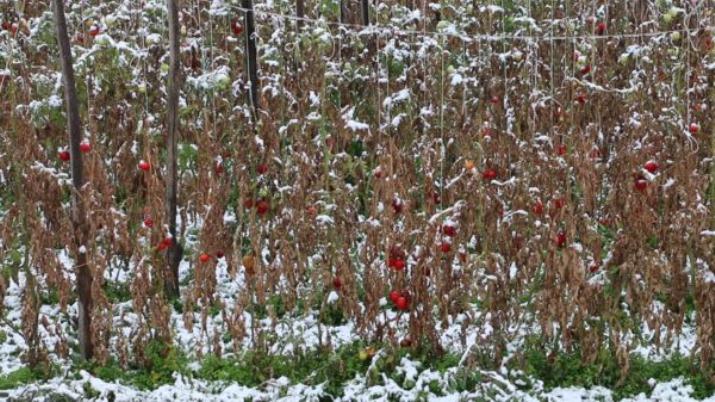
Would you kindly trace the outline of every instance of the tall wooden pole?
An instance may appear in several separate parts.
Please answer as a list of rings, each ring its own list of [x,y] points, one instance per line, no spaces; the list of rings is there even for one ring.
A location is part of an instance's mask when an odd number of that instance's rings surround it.
[[[167,87],[167,126],[168,130],[166,143],[167,153],[167,175],[165,204],[169,230],[172,240],[171,244],[167,251],[167,264],[168,270],[164,278],[165,290],[168,297],[175,297],[179,296],[178,277],[178,267],[182,257],[182,251],[177,238],[177,226],[176,222],[177,206],[177,133],[179,124],[178,111],[180,76],[180,64],[179,43],[180,29],[179,25],[177,0],[167,0],[169,36],[170,52],[170,66]]]
[[[339,0],[339,12],[340,10],[339,17],[339,23],[341,24],[345,23],[345,7],[344,0]],[[341,32],[342,34],[342,25],[337,26]]]
[[[254,112],[260,107],[258,96],[257,56],[255,33],[255,28],[253,8],[253,4],[252,0],[242,0],[242,6],[245,10],[245,42],[247,58],[247,65],[248,79],[250,82],[250,93],[251,101]]]
[[[304,0],[297,0],[296,6],[297,16],[298,17],[297,24],[299,29],[303,27],[303,22],[302,18],[304,18]]]
[[[361,0],[361,5],[362,19],[363,25],[367,26],[370,25],[369,16],[369,0]]]
[[[89,236],[85,212],[81,196],[82,188],[84,184],[82,156],[80,152],[80,145],[82,136],[71,51],[63,5],[63,0],[52,0],[57,38],[59,47],[69,132],[72,180],[73,188],[71,202],[71,217],[74,233],[73,240],[78,251],[76,258],[76,281],[79,301],[78,316],[78,334],[80,353],[83,359],[90,360],[93,355],[93,342],[91,334],[91,325],[92,301],[91,290],[93,278],[88,266],[84,246]]]

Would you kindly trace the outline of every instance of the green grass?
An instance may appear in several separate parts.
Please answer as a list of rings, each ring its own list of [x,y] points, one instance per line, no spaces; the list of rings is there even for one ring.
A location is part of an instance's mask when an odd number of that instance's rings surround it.
[[[103,285],[104,292],[107,297],[111,302],[118,303],[127,301],[131,300],[132,296],[130,291],[129,284],[125,283],[114,282],[106,281]]]
[[[637,354],[630,355],[630,369],[625,378],[621,378],[620,368],[614,355],[609,351],[604,349],[599,354],[594,363],[584,365],[579,352],[567,353],[559,353],[550,361],[547,353],[542,348],[534,347],[529,349],[524,353],[525,361],[524,371],[533,377],[542,380],[546,389],[574,386],[588,388],[596,386],[602,386],[612,390],[614,399],[618,400],[643,393],[649,397],[652,390],[648,382],[651,378],[659,382],[669,381],[681,377],[685,378],[686,383],[693,387],[693,397],[700,399],[713,395],[715,391],[715,386],[700,369],[696,361],[690,358],[676,354],[667,359],[660,361],[650,361]]]
[[[201,368],[194,374],[199,378],[212,381],[236,382],[243,385],[254,387],[259,385],[269,379],[285,376],[294,383],[304,383],[308,385],[316,385],[325,383],[326,392],[335,396],[342,395],[342,388],[344,384],[360,373],[365,373],[371,361],[360,359],[360,350],[362,346],[359,342],[332,351],[328,349],[319,349],[308,351],[298,351],[288,356],[277,356],[255,351],[247,352],[239,357],[226,359],[213,356],[206,357],[203,361]]]
[[[412,351],[403,348],[393,349],[386,347],[379,358],[366,358],[364,352],[366,345],[361,342],[356,342],[334,349],[321,348],[308,350],[298,349],[289,355],[271,355],[261,351],[248,351],[236,357],[218,357],[211,355],[204,358],[199,369],[192,372],[188,367],[188,358],[179,350],[166,348],[157,342],[151,342],[146,349],[149,362],[145,367],[131,367],[127,370],[122,369],[116,360],[111,360],[105,364],[78,365],[77,369],[84,369],[105,381],[127,384],[144,390],[153,389],[173,382],[172,376],[174,372],[202,380],[235,383],[250,387],[257,387],[270,379],[285,377],[293,383],[302,383],[313,386],[323,384],[327,393],[333,396],[341,396],[346,383],[359,375],[367,376],[370,384],[381,384],[383,373],[408,389],[411,385],[398,374],[396,368],[404,356],[421,363],[421,367],[443,372],[457,365],[459,357],[452,354],[437,356],[428,352]],[[480,381],[474,371],[464,370],[455,377],[452,388],[458,391],[473,389]],[[435,394],[445,393],[436,383],[429,386]],[[373,345],[377,350],[381,345]]]
[[[117,382],[130,385],[142,390],[150,390],[155,389],[162,385],[173,383],[173,374],[178,373],[189,376],[190,372],[187,366],[189,361],[185,353],[176,347],[168,346],[159,341],[150,341],[145,349],[145,360],[142,365],[133,364],[127,369],[122,368],[116,360],[111,359],[104,364],[90,363],[78,363],[74,368],[87,370],[97,377],[108,382]]]
[[[344,386],[357,376],[365,377],[368,385],[384,385],[384,377],[389,378],[404,389],[412,389],[416,385],[398,369],[403,358],[408,358],[419,366],[417,371],[431,370],[443,373],[459,366],[460,356],[452,353],[437,353],[428,346],[410,349],[378,344],[369,345],[380,353],[371,358],[366,355],[366,343],[357,341],[337,349],[321,348],[305,350],[298,347],[289,355],[273,355],[261,350],[251,350],[237,356],[221,357],[210,355],[201,360],[199,369],[190,369],[188,357],[180,349],[169,347],[158,341],[151,341],[145,348],[145,361],[140,365],[131,365],[125,370],[114,359],[103,365],[77,363],[74,368],[75,378],[79,379],[79,370],[83,369],[108,382],[117,382],[145,390],[150,390],[173,382],[174,372],[193,378],[226,383],[236,383],[249,387],[259,387],[268,380],[286,376],[292,384],[302,383],[312,387],[323,384],[325,392],[332,397],[342,396]],[[692,397],[701,399],[715,394],[715,386],[700,369],[697,361],[688,357],[676,355],[659,362],[649,361],[638,355],[631,355],[629,374],[623,379],[615,356],[607,349],[601,350],[593,363],[584,364],[578,351],[568,353],[562,352],[551,356],[540,346],[538,341],[528,342],[519,359],[512,359],[510,364],[511,372],[522,380],[519,388],[525,391],[533,389],[533,380],[541,380],[546,390],[571,386],[588,388],[602,386],[612,390],[614,399],[619,400],[642,393],[649,396],[652,390],[648,383],[650,379],[662,382],[682,377],[693,389]],[[473,391],[490,380],[482,377],[481,371],[461,366],[450,376],[446,385],[433,381],[418,392],[427,400],[430,393],[440,396],[458,392]],[[10,389],[48,376],[26,367],[0,377],[0,389]],[[494,391],[504,385],[496,382],[484,392]],[[486,362],[478,360],[478,365],[485,369],[494,369]],[[84,391],[88,395],[94,395],[90,387]]]
[[[22,367],[6,374],[0,375],[0,390],[5,390],[10,389],[42,379],[47,378],[47,376],[40,370],[34,370],[28,367]]]
[[[40,300],[43,305],[51,305],[51,306],[59,304],[60,300],[58,290],[53,287],[44,292],[40,292]]]
[[[381,383],[380,373],[384,373],[397,382],[408,388],[409,384],[395,370],[404,356],[421,363],[422,368],[428,368],[442,372],[458,364],[458,356],[451,354],[437,356],[426,352],[384,348],[382,357],[374,361],[360,353],[366,346],[361,342],[355,342],[333,350],[328,349],[300,350],[288,356],[275,356],[255,351],[247,352],[239,357],[227,359],[210,356],[204,359],[201,367],[195,375],[203,380],[234,382],[247,386],[255,387],[272,378],[286,377],[293,383],[302,383],[308,385],[325,384],[325,391],[332,396],[341,396],[344,385],[358,375],[365,375],[371,383]],[[476,386],[477,380],[473,374],[465,371],[465,375],[456,379],[455,388],[461,391]],[[436,384],[432,384],[433,392],[439,393],[444,391],[436,388]],[[372,364],[372,371],[368,371]]]

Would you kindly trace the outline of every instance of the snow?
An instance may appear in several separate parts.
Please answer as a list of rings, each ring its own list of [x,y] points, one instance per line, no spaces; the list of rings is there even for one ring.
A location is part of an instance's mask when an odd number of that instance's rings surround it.
[[[702,281],[705,283],[715,284],[715,273],[714,273],[711,271],[703,271],[702,274]]]
[[[337,292],[333,291],[331,291],[328,296],[327,301],[328,304],[334,304],[339,300],[339,296]]]
[[[230,10],[227,4],[225,4],[224,0],[212,0],[209,10],[209,14],[215,17],[220,17],[229,15]]]
[[[495,13],[500,13],[504,12],[504,8],[491,4],[489,5],[480,7],[480,11],[494,14]]]
[[[54,94],[47,99],[47,104],[52,107],[55,108],[59,108],[63,106],[63,100],[58,96]]]
[[[353,401],[386,400],[414,401],[421,395],[430,395],[429,400],[452,401],[468,400],[485,395],[495,395],[496,400],[550,401],[597,400],[613,400],[612,391],[598,386],[590,389],[569,387],[545,391],[537,379],[528,379],[534,385],[531,390],[523,390],[524,375],[511,372],[504,366],[495,371],[479,370],[484,379],[481,386],[470,392],[454,392],[439,396],[431,393],[430,384],[437,384],[439,389],[448,389],[469,354],[493,334],[493,330],[489,324],[490,314],[484,315],[473,306],[468,314],[459,314],[456,319],[450,319],[440,339],[449,350],[462,356],[460,364],[441,373],[425,368],[410,356],[401,358],[395,370],[399,377],[393,378],[382,374],[383,385],[374,385],[364,373],[345,384],[345,396],[335,401]],[[82,398],[87,383],[100,394],[99,400],[107,400],[112,395],[119,401],[193,401],[197,400],[223,402],[251,398],[255,401],[303,401],[318,400],[326,393],[323,385],[294,384],[284,377],[268,381],[258,387],[252,388],[235,383],[211,382],[175,374],[174,382],[150,391],[142,391],[123,384],[106,382],[81,370],[78,378],[59,376],[48,381],[24,385],[8,391],[10,397],[29,395],[37,391],[61,393],[74,398]],[[262,328],[273,331],[276,341],[271,347],[271,353],[289,353],[295,344],[307,348],[314,348],[326,341],[326,328],[334,348],[352,342],[360,337],[351,323],[319,329],[317,312],[310,312],[302,316],[287,316],[275,322],[268,318],[255,322]],[[693,401],[691,387],[678,378],[660,383],[652,381],[652,395],[641,394],[625,400],[632,401],[664,400],[686,402]],[[171,321],[177,344],[192,357],[194,351],[209,352],[204,339],[206,333],[197,325],[190,332],[184,328],[181,314],[173,312]],[[673,340],[674,347],[659,351],[649,345],[641,345],[634,351],[655,360],[676,352],[687,355],[693,350],[695,339],[695,328],[686,325],[681,335]],[[225,260],[219,260],[216,268],[217,282],[217,296],[228,304],[245,283],[243,275],[231,277]],[[21,367],[22,363],[15,351],[24,347],[24,338],[13,332],[7,332],[9,341],[0,344],[0,369],[6,373]],[[4,304],[8,321],[19,323],[22,285],[25,279],[21,272],[18,283],[10,282]],[[124,311],[123,318],[115,320],[115,325],[128,332],[137,315],[129,312],[131,301],[114,305],[115,312]],[[457,227],[459,222],[452,218],[459,208],[448,211],[445,218],[437,214],[432,220]],[[56,306],[42,306],[41,314],[50,317],[62,317]],[[337,291],[330,291],[325,302],[329,304],[339,303],[340,297]],[[208,319],[208,334],[221,325],[221,318]],[[65,267],[71,267],[73,262],[64,251],[57,256]],[[180,267],[181,277],[188,275],[191,269],[189,261],[183,261]],[[513,352],[518,349],[522,338],[517,336],[507,349]],[[45,340],[49,345],[56,340],[55,336],[41,328]],[[537,329],[520,328],[515,334],[525,335]],[[394,320],[399,317],[394,311],[388,311],[385,319]],[[251,316],[245,313],[243,317],[248,328],[253,325]],[[517,274],[518,267],[513,263],[508,270],[511,277]],[[249,333],[243,343],[243,347],[250,347],[253,341]],[[194,359],[188,368],[198,370],[201,366]],[[69,315],[76,315],[77,304],[69,306]],[[403,317],[400,321],[399,332],[404,331],[406,322]],[[383,296],[379,304],[385,306],[390,303]],[[649,329],[643,328],[644,337],[649,338]],[[460,340],[466,328],[466,339]],[[715,402],[715,396],[704,401]],[[66,327],[70,324],[62,320],[62,325]]]
[[[523,379],[503,367],[493,371],[482,371],[484,381],[477,390],[438,396],[430,392],[429,384],[435,382],[446,390],[473,351],[489,341],[495,330],[489,323],[492,318],[471,304],[464,313],[448,318],[445,327],[440,329],[440,339],[450,352],[461,354],[460,364],[442,373],[427,369],[410,357],[402,357],[395,371],[403,377],[399,380],[383,375],[383,385],[375,385],[364,374],[347,383],[343,400],[391,400],[414,401],[424,394],[432,401],[458,401],[493,395],[495,399],[534,401],[614,400],[612,391],[604,388],[557,388],[546,392],[537,380],[533,390],[523,392]],[[175,374],[174,382],[152,391],[141,391],[125,385],[103,381],[82,370],[78,377],[62,374],[46,382],[22,386],[9,391],[11,397],[26,395],[40,389],[64,393],[75,398],[83,398],[86,382],[101,393],[99,400],[108,400],[112,393],[117,401],[229,401],[249,399],[256,401],[309,401],[322,399],[325,385],[292,384],[286,377],[276,378],[252,389],[236,383],[212,383]],[[160,50],[165,40],[164,26],[140,27],[133,37],[110,31],[117,20],[130,20],[133,2],[122,0],[115,14],[101,19],[111,29],[98,36],[91,47],[74,46],[75,66],[81,79],[108,50],[116,50],[118,67],[127,68],[136,75],[131,84],[146,90],[149,81],[137,66],[147,61],[150,51],[131,42],[141,37],[152,52]],[[279,319],[258,319],[245,312],[239,316],[247,324],[276,336],[270,352],[287,353],[296,345],[313,349],[330,341],[332,348],[361,339],[354,323],[321,327],[318,311],[308,311],[298,316],[289,314]],[[422,94],[404,86],[404,77],[387,77],[388,67],[380,65],[382,83],[393,92],[385,94],[382,102],[390,127],[412,124],[417,116],[423,129],[432,129],[439,104],[422,104]],[[231,64],[199,69],[199,73],[187,73],[184,106],[188,97],[226,91],[226,101],[234,104],[245,83]],[[37,128],[46,125],[49,110],[58,111],[63,105],[61,78],[57,71],[41,71],[44,66],[32,66],[31,85],[47,94],[15,108],[15,113],[29,114]],[[440,39],[422,38],[418,49],[412,49],[393,39],[382,42],[384,55],[409,66],[401,75],[411,74],[412,63],[427,59],[445,44],[444,36],[464,37],[465,21],[442,20],[437,24]],[[221,317],[208,318],[205,330],[198,325],[188,331],[184,326],[182,313],[171,311],[171,330],[179,347],[195,359],[198,353],[210,353],[206,335],[223,330]],[[696,328],[687,323],[680,334],[660,351],[648,344],[636,345],[633,351],[655,361],[677,353],[689,356],[696,348]],[[277,70],[284,50],[289,50],[283,39],[286,22],[266,19],[259,14],[259,24],[273,23],[272,35],[263,38],[261,68]],[[308,91],[309,111],[300,116],[286,116],[277,130],[280,134],[325,121],[323,103],[329,92]],[[216,263],[217,299],[230,307],[249,281],[244,274],[230,275],[226,259]],[[691,401],[692,388],[679,379],[664,382],[650,381],[652,395],[639,394],[625,401],[669,400]],[[0,344],[0,372],[6,373],[23,366],[19,353],[26,347],[23,336],[3,327],[8,340]],[[609,87],[604,79],[597,82],[567,77],[571,84],[595,92],[607,92],[624,98],[643,89],[642,72],[637,71],[623,87]],[[3,307],[8,321],[18,326],[21,321],[21,299],[25,276],[21,271],[18,282],[9,281]],[[667,36],[630,44],[618,59],[622,62],[650,63],[652,50],[667,40]],[[349,135],[362,136],[371,134],[371,116],[356,112],[356,106],[344,106],[341,118]],[[487,84],[473,78],[474,73],[465,67],[455,67],[448,75],[451,87],[462,87],[472,103],[482,101],[470,91]],[[460,212],[473,205],[470,200],[461,199],[426,218],[433,229],[444,223],[458,227]],[[129,335],[135,328],[138,319],[129,301],[112,305],[115,329]],[[63,314],[56,305],[42,305],[40,315],[53,319],[71,335],[71,318],[77,315],[76,302]],[[236,0],[211,0],[208,13],[218,25],[234,17]],[[33,160],[30,169],[65,186],[70,184],[68,173],[51,164]],[[321,25],[313,28],[306,37],[334,51],[337,45],[324,16]],[[137,134],[146,130],[159,136],[163,109],[148,113],[138,122]],[[286,77],[261,74],[266,95],[291,97],[279,81]],[[317,232],[330,232],[337,216],[332,205],[315,218]],[[419,26],[423,16],[419,9],[394,14],[394,24]],[[358,221],[366,230],[387,231],[392,229],[381,217],[361,216]],[[515,340],[507,346],[510,353],[519,348],[526,334],[538,334],[538,325],[532,328],[508,329]],[[515,176],[503,181],[493,181],[488,191],[515,192],[522,183]],[[141,23],[150,22],[151,13],[164,17],[164,1],[147,0]],[[262,152],[275,146],[273,137],[253,136],[248,152]],[[502,224],[517,223],[530,213],[506,204]],[[495,54],[504,62],[531,60],[531,52],[524,49]],[[513,18],[519,29],[542,33],[539,21],[524,15]],[[127,282],[132,274],[117,266],[108,266],[105,274],[108,280]],[[432,11],[445,10],[444,16],[460,15],[462,5],[432,3],[427,5]],[[384,319],[397,322],[396,336],[405,335],[406,317],[387,310]],[[55,255],[72,281],[74,263],[65,249]],[[715,284],[715,274],[709,266],[698,266],[697,280],[706,284]],[[186,35],[185,52],[194,44],[203,51],[212,50],[204,37]],[[648,116],[635,115],[621,123],[630,129],[648,127]],[[459,173],[442,181],[446,190],[463,185],[470,177]],[[497,5],[479,5],[479,12],[496,19],[506,11]],[[281,197],[300,190],[284,183],[268,183]],[[530,141],[536,148],[551,144],[552,136],[536,133]],[[333,65],[325,82],[345,80],[339,63]],[[587,286],[606,285],[608,279],[602,271],[588,278]],[[513,109],[509,107],[510,95],[503,99],[508,119],[505,133],[512,134]],[[518,277],[521,267],[512,261],[504,261],[509,280]],[[179,267],[182,280],[194,270],[193,262],[184,259]],[[384,37],[390,31],[372,26],[358,34]],[[222,221],[228,225],[239,225],[242,218],[227,210]],[[327,294],[326,303],[336,305],[345,301],[334,289]],[[664,171],[662,190],[672,189],[678,183]],[[136,140],[127,144],[133,156],[140,155],[144,146]],[[43,341],[50,345],[59,338],[41,327]],[[241,348],[250,348],[256,341],[250,332],[242,341]],[[39,24],[30,20],[32,42],[39,36]],[[256,6],[260,10],[271,10],[278,6],[270,0]],[[4,46],[0,51],[4,60],[18,60],[7,56],[16,51]],[[49,357],[65,371],[69,367],[52,352]],[[481,273],[478,280],[497,281],[503,277]],[[233,110],[236,116],[250,116],[240,103]],[[544,106],[549,98],[537,93],[534,104]],[[187,236],[187,246],[197,248],[198,236]],[[701,230],[700,237],[715,238],[714,230]],[[260,251],[263,257],[276,257],[268,246]],[[199,230],[202,221],[188,222],[189,230]],[[686,13],[685,9],[673,7],[668,12],[675,15]],[[201,364],[196,359],[189,363],[190,370],[198,370]],[[715,63],[702,61],[703,68],[715,71]],[[607,6],[601,5],[595,14],[607,16]],[[587,45],[575,43],[585,55],[590,51]],[[654,334],[645,324],[642,331],[646,338]],[[2,69],[0,75],[13,78],[13,71]],[[382,296],[378,304],[384,308],[391,303]],[[98,94],[102,87],[96,83],[89,93]],[[125,219],[127,214],[115,208],[113,214]],[[573,242],[573,251],[584,251],[580,243]],[[320,250],[316,250],[311,265],[320,259]],[[645,144],[635,143],[633,149],[647,149]],[[477,238],[473,236],[468,246],[476,248]],[[428,253],[423,248],[415,251],[416,257]],[[231,57],[242,58],[240,46]],[[529,193],[543,193],[538,187],[531,187]],[[12,43],[3,32],[3,45]],[[377,211],[389,209],[379,201]],[[405,234],[413,237],[424,228]],[[410,256],[410,267],[416,266],[414,257]],[[279,259],[269,269],[281,266]],[[148,245],[147,237],[137,241]],[[455,273],[464,266],[454,265]],[[690,94],[697,94],[696,88],[690,88]],[[87,253],[84,244],[78,252]],[[484,66],[474,63],[475,70]],[[414,107],[414,112],[401,112]]]
[[[195,77],[187,77],[187,83],[196,89],[203,90],[208,90],[225,89],[229,87],[231,82],[231,72],[228,66],[222,66],[214,70]]]
[[[383,103],[383,107],[389,110],[395,105],[409,100],[411,95],[410,94],[410,90],[406,88],[397,92],[390,96],[385,97]]]
[[[327,215],[322,214],[317,216],[316,217],[316,221],[321,224],[326,225],[330,225],[334,224],[334,219],[331,217]]]
[[[347,128],[354,132],[363,130],[364,131],[369,131],[370,126],[366,123],[358,121],[354,119],[355,107],[353,106],[346,112],[342,116]]]

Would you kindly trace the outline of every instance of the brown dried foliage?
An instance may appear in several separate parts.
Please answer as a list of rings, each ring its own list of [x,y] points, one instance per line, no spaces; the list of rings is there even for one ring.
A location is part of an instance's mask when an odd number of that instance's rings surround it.
[[[712,119],[709,109],[692,106],[715,102],[715,76],[702,64],[711,50],[704,44],[713,33],[684,20],[697,35],[693,40],[648,47],[649,64],[632,59],[617,61],[630,45],[647,45],[642,38],[615,38],[507,43],[523,53],[523,61],[502,63],[498,54],[509,50],[502,41],[409,41],[412,50],[425,49],[425,59],[403,59],[398,77],[391,71],[386,42],[394,39],[348,33],[342,39],[343,49],[324,49],[315,44],[303,44],[299,52],[279,50],[280,65],[261,65],[262,85],[284,93],[261,92],[261,109],[256,119],[233,108],[247,102],[245,91],[217,98],[186,87],[181,142],[196,145],[197,155],[180,175],[181,234],[191,222],[200,222],[195,251],[186,255],[192,277],[183,292],[185,327],[200,324],[203,344],[219,355],[224,349],[220,335],[228,332],[237,351],[247,336],[260,348],[267,333],[257,325],[258,309],[277,297],[289,312],[301,304],[326,312],[329,291],[339,292],[338,307],[362,337],[442,350],[441,331],[464,314],[463,329],[472,324],[492,330],[485,345],[498,361],[521,325],[542,335],[544,346],[558,341],[568,350],[579,349],[590,362],[605,345],[613,348],[624,372],[642,322],[653,334],[652,342],[660,346],[682,331],[692,298],[698,338],[696,350],[705,369],[715,358],[715,239],[701,234],[713,226]],[[163,98],[150,94],[144,100],[120,81],[112,91],[93,97],[87,111],[93,149],[86,164],[88,185],[83,194],[90,216],[89,263],[95,278],[112,278],[106,271],[122,260],[129,269],[133,308],[137,318],[129,341],[120,335],[115,346],[123,362],[143,359],[143,348],[151,338],[171,342],[170,307],[162,296],[163,256],[156,248],[164,238],[161,122],[149,120],[145,114],[162,110]],[[27,113],[9,106],[29,101],[28,70],[18,68],[4,104],[1,168],[16,202],[2,218],[3,247],[12,244],[17,232],[29,233],[27,266],[36,269],[45,286],[58,289],[64,309],[73,290],[54,249],[68,246],[67,190],[54,149],[65,141],[62,126],[51,122],[39,130],[27,124]],[[98,357],[109,355],[113,307],[97,279],[93,289]],[[645,2],[610,4],[608,27],[631,33],[654,13]],[[244,75],[240,43],[219,40],[212,68],[226,64],[239,85]],[[554,35],[574,34],[563,19],[592,14],[591,2],[575,1],[557,9]],[[231,278],[244,284],[229,304],[217,293],[218,252],[223,253]],[[204,0],[181,16],[189,36],[200,37],[209,3]],[[31,296],[38,283],[27,281],[24,330],[28,339],[36,339],[37,307]],[[368,79],[342,79],[331,74],[331,65],[341,56],[362,67]],[[446,67],[462,58],[475,61],[465,73],[476,85],[451,86]],[[393,289],[408,295],[409,309],[390,319],[380,302]],[[634,188],[635,179],[650,158],[661,166],[643,192]],[[490,33],[503,28],[499,19],[479,14],[469,34]],[[197,49],[184,49],[186,74],[194,78],[207,71],[196,59]],[[358,105],[354,119],[369,123],[370,130],[351,131],[343,118],[348,106]],[[412,100],[387,108],[383,101],[402,90],[411,90]],[[592,71],[584,77],[572,55],[586,51]],[[545,3],[530,10],[538,23],[550,18],[553,11]],[[158,71],[142,68],[151,89],[163,87]],[[701,127],[694,140],[686,135],[686,114]],[[407,267],[395,271],[386,264],[393,253],[404,259]],[[161,62],[162,48],[150,47],[147,65]],[[211,307],[220,309],[222,326],[210,328]],[[443,223],[456,222],[456,236],[444,236]],[[152,163],[149,173],[136,170],[139,158]],[[214,29],[216,38],[229,35],[229,23]],[[259,34],[267,38],[270,27],[259,18]],[[28,55],[52,67],[52,62],[26,48]],[[152,229],[140,226],[148,215],[155,221]],[[350,153],[359,140],[365,155]],[[398,320],[407,327],[403,338],[398,337]],[[482,178],[489,168],[497,175],[494,181]],[[313,105],[309,92],[321,95],[320,104]],[[384,125],[401,112],[399,125]],[[439,250],[443,241],[451,243],[450,251]],[[431,106],[433,114],[420,114],[421,108]],[[206,263],[197,258],[203,252],[211,257]],[[266,309],[276,326],[277,312]],[[0,277],[0,292],[8,284]]]

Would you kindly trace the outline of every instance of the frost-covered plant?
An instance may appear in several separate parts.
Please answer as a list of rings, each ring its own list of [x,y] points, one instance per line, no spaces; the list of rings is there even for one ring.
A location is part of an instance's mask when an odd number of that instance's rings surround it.
[[[411,7],[389,0],[371,10],[377,28],[335,27],[342,2],[311,2],[307,14],[322,21],[306,22],[301,31],[294,20],[272,17],[261,10],[294,14],[293,2],[256,3],[261,110],[254,114],[249,107],[243,40],[231,25],[242,19],[233,2],[198,1],[183,9],[181,55],[185,81],[181,97],[180,176],[180,233],[187,238],[182,308],[186,329],[198,328],[202,348],[218,354],[248,345],[262,349],[283,316],[318,314],[315,322],[321,343],[328,343],[329,326],[348,323],[366,339],[441,352],[443,331],[458,318],[479,327],[480,354],[499,362],[521,327],[540,333],[544,344],[579,351],[591,363],[606,344],[616,353],[625,373],[629,354],[639,341],[667,346],[693,316],[698,328],[697,352],[706,368],[713,358],[713,212],[712,121],[713,83],[712,6],[694,10],[691,2],[609,3],[597,7],[590,1],[518,2],[477,6],[463,2],[419,3]],[[93,144],[87,168],[92,241],[88,248],[96,278],[130,284],[133,309],[127,332],[106,313],[115,308],[97,280],[98,349],[106,355],[116,348],[123,361],[148,361],[141,351],[154,340],[172,341],[171,305],[162,296],[165,172],[163,147],[167,50],[163,1],[116,1],[80,3],[69,14],[87,139]],[[10,78],[0,83],[9,95],[0,100],[0,173],[11,184],[1,191],[21,202],[2,216],[4,246],[16,232],[32,233],[28,265],[39,275],[35,286],[59,290],[62,307],[69,303],[71,268],[58,262],[68,233],[68,165],[56,157],[67,141],[55,96],[61,95],[55,46],[45,37],[47,4],[38,0],[19,13],[3,9],[12,21],[24,21],[15,35],[4,32],[0,60],[6,60]],[[87,29],[98,23],[102,31],[92,38]],[[682,38],[656,32],[660,29],[677,30]],[[28,327],[37,326],[31,313],[26,315]],[[150,169],[136,169],[139,161],[149,162]]]

